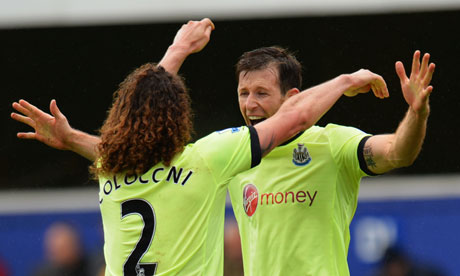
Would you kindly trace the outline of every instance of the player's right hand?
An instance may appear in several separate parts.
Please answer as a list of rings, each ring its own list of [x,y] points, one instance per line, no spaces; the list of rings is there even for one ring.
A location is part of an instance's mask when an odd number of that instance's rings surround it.
[[[381,76],[370,71],[365,69],[362,69],[349,75],[351,83],[350,88],[343,94],[350,97],[356,96],[357,94],[366,93],[372,90],[375,96],[382,99],[389,97],[389,94],[385,80]]]
[[[72,130],[65,116],[60,111],[55,100],[52,100],[50,104],[50,110],[52,115],[46,113],[24,100],[19,100],[19,102],[13,102],[12,107],[21,114],[15,113],[11,113],[11,117],[15,120],[28,125],[33,128],[36,132],[21,132],[17,133],[17,137],[23,139],[35,139],[57,149],[65,150],[69,149],[66,142]]]

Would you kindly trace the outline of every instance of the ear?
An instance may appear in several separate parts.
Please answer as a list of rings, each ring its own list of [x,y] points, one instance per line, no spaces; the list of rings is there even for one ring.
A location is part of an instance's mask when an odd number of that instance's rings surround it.
[[[298,88],[292,88],[286,92],[285,97],[287,97],[288,98],[297,94],[301,92],[300,91]]]

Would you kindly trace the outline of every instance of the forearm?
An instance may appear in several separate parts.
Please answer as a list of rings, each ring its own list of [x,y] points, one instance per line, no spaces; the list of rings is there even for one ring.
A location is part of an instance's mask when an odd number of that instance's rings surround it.
[[[186,24],[183,25],[177,33],[171,46],[170,46],[159,64],[172,74],[177,74],[182,64],[189,55],[201,51],[209,41],[211,31],[214,30],[214,24],[210,19],[205,18],[200,21],[190,21]]]
[[[285,141],[301,131],[309,128],[315,124],[333,105],[344,93],[350,85],[350,79],[348,75],[342,75],[329,81],[306,90],[296,95],[289,98],[272,117],[256,125],[255,127],[259,135],[259,139],[263,155],[267,153],[274,147]]]
[[[389,158],[394,168],[395,167],[402,167],[411,165],[417,157],[421,149],[426,133],[428,114],[428,112],[422,113],[416,113],[410,107],[403,120],[398,127],[394,135],[394,140],[389,151]]]
[[[78,130],[73,129],[71,133],[65,142],[67,149],[72,151],[82,156],[91,161],[95,160],[97,156],[97,146],[100,142],[100,137],[88,134]]]
[[[167,71],[172,74],[177,74],[179,70],[183,63],[190,53],[189,52],[186,48],[174,45],[171,45],[166,52],[159,64],[161,66]]]
[[[297,95],[290,98],[280,109],[281,112],[288,111],[285,113],[292,114],[288,116],[294,117],[289,120],[295,133],[306,129],[314,125],[336,102],[352,84],[352,81],[349,75],[341,75],[333,79],[324,83],[305,90]]]

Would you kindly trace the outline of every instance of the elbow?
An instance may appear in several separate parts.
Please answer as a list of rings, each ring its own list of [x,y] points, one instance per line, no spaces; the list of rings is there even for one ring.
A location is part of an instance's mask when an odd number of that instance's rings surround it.
[[[299,130],[297,131],[303,131],[313,126],[316,122],[313,117],[313,114],[310,110],[312,109],[310,109],[302,110],[304,111],[299,114]]]
[[[413,165],[416,159],[416,157],[406,157],[408,158],[404,158],[393,160],[392,165],[393,168],[399,168],[408,167]]]
[[[304,110],[300,112],[297,110],[292,109],[288,112],[284,112],[279,114],[280,118],[283,123],[283,126],[288,130],[289,134],[290,134],[294,135],[301,131],[303,131],[311,127],[315,122],[311,119],[311,115],[309,111]]]
[[[304,131],[308,129],[313,126],[315,122],[314,122],[308,118],[302,117],[304,118],[299,118],[299,121],[296,127],[295,128],[294,134],[297,134],[299,132]]]
[[[415,162],[419,154],[420,149],[416,148],[408,148],[408,146],[403,147],[399,146],[399,147],[395,146],[396,142],[389,140],[388,146],[385,154],[387,162],[394,168],[399,168],[412,166]]]
[[[416,156],[408,158],[402,162],[402,167],[408,167],[413,165],[414,164],[417,157],[418,156]]]
[[[400,162],[398,166],[400,168],[404,167],[408,167],[412,165],[414,165],[412,164],[416,161],[414,160],[404,160]]]

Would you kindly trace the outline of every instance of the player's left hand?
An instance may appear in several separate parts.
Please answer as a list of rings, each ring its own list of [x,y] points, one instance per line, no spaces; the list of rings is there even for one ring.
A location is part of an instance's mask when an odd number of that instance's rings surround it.
[[[429,97],[433,89],[433,88],[430,84],[435,68],[435,63],[429,63],[430,55],[431,54],[425,53],[422,59],[422,63],[420,65],[420,58],[421,54],[419,50],[414,52],[410,77],[408,78],[405,71],[403,63],[399,61],[395,63],[396,72],[400,80],[404,98],[414,112],[418,114],[429,114]]]
[[[205,18],[200,21],[190,21],[186,24],[183,25],[176,35],[173,42],[173,46],[176,46],[185,50],[190,54],[199,52],[206,46],[210,39],[211,31],[215,29],[214,23],[208,18]]]

